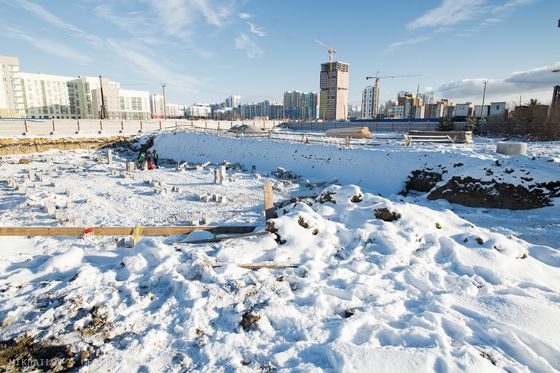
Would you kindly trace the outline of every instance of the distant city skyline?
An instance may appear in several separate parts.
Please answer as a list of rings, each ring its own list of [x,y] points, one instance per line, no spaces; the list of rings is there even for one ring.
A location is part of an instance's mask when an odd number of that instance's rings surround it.
[[[467,101],[480,103],[484,80],[488,81],[487,99],[509,102],[536,98],[545,103],[551,102],[553,85],[560,83],[560,73],[551,73],[552,68],[560,68],[560,51],[555,47],[560,39],[560,29],[556,27],[560,11],[553,0],[433,0],[411,3],[396,10],[390,2],[356,1],[336,6],[334,1],[297,1],[211,0],[125,1],[121,2],[82,0],[67,2],[19,0],[0,0],[0,54],[19,57],[22,71],[73,76],[102,75],[130,89],[143,90],[158,94],[164,81],[169,102],[184,104],[220,102],[233,94],[240,95],[243,103],[267,100],[282,102],[284,92],[293,90],[319,92],[319,65],[328,61],[328,52],[313,40],[318,39],[337,48],[334,60],[348,63],[350,73],[349,104],[360,104],[363,89],[370,84],[364,78],[380,70],[380,75],[419,75],[419,77],[381,81],[379,103],[395,99],[400,90],[415,92],[419,84],[421,94],[433,92],[434,99],[448,98],[456,102]],[[334,27],[323,27],[331,22]]]

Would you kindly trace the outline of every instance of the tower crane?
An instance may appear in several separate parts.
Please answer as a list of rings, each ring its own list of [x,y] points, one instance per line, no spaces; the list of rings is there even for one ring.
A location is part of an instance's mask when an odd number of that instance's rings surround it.
[[[333,61],[333,56],[336,51],[333,46],[326,45],[326,44],[318,40],[315,40],[317,43],[328,49],[329,56],[329,60],[331,64]]]
[[[371,79],[375,81],[374,86],[374,108],[373,117],[377,116],[378,112],[379,104],[379,80],[382,79],[408,78],[411,77],[417,77],[420,75],[406,75],[384,76],[379,76],[380,71],[377,71],[375,75],[373,76],[367,76],[366,79],[367,80]]]
[[[327,99],[326,97],[327,103],[327,110],[326,117],[327,121],[331,121],[331,114],[330,105],[332,94],[331,95],[332,85],[332,70],[333,56],[336,51],[333,46],[330,46],[318,40],[315,40],[317,43],[324,47],[328,49],[329,55],[329,69],[328,80]]]

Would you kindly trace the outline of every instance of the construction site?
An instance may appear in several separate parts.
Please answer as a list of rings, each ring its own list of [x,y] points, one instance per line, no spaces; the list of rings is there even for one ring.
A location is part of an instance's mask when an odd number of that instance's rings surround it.
[[[547,322],[557,310],[558,260],[556,237],[560,234],[557,143],[514,150],[526,154],[513,156],[496,152],[496,140],[442,141],[433,138],[407,144],[399,133],[369,134],[367,128],[332,128],[333,133],[279,129],[242,132],[185,126],[120,137],[20,138],[2,143],[0,190],[0,290],[3,300],[0,307],[0,364],[18,371],[25,364],[40,364],[50,371],[81,371],[122,370],[179,371],[197,369],[344,369],[397,359],[424,371],[443,359],[449,366],[462,367],[466,358],[470,367],[544,370],[555,367],[557,331]],[[149,171],[137,163],[138,152],[148,149],[159,152],[159,166]],[[507,352],[514,348],[543,356],[538,360],[523,360]],[[507,313],[534,317],[515,316],[505,321],[494,309],[499,304]],[[463,182],[477,185],[475,201],[467,199],[475,191],[462,189]],[[525,342],[522,347],[508,336],[510,332]]]

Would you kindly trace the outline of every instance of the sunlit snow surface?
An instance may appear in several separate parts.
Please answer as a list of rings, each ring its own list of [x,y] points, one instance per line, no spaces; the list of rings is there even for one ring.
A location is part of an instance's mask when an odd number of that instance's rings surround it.
[[[560,254],[556,240],[546,232],[558,228],[558,206],[519,212],[467,208],[418,196],[375,195],[376,191],[352,185],[326,187],[332,198],[317,198],[313,204],[292,203],[285,206],[273,222],[278,234],[199,245],[174,244],[180,237],[145,237],[133,248],[117,248],[111,237],[65,238],[0,237],[0,341],[27,334],[54,344],[70,345],[74,352],[91,351],[91,356],[83,371],[252,371],[418,371],[520,371],[544,372],[560,370]],[[24,179],[24,170],[31,170],[43,179],[24,183],[38,187],[25,195],[0,182],[0,226],[56,225],[56,220],[41,207],[51,202],[85,225],[183,225],[204,215],[209,224],[257,224],[262,231],[262,184],[269,177],[231,170],[225,185],[213,185],[212,168],[178,172],[172,163],[154,171],[135,172],[135,179],[114,174],[124,171],[124,158],[118,158],[110,167],[102,162],[103,154],[83,151],[34,155],[30,165],[17,164],[17,160],[31,156],[3,157],[2,178]],[[296,196],[320,194],[322,190],[274,180],[276,201]],[[249,271],[236,265],[266,262],[298,267]],[[374,211],[382,207],[402,214],[400,219],[389,223],[375,218]],[[152,179],[181,188],[180,193],[155,194]],[[201,202],[197,196],[207,193],[229,196],[226,203]],[[244,313],[261,317],[245,331],[240,325]],[[199,154],[190,153],[182,159],[196,161]],[[544,157],[556,156],[543,146]],[[104,322],[92,327],[94,317]],[[259,173],[271,171],[257,165]],[[325,180],[312,174],[305,177]]]

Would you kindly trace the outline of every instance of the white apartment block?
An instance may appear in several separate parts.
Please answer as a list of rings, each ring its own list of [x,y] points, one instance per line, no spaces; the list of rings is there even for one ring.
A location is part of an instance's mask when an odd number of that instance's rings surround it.
[[[77,118],[75,111],[75,106],[71,107],[70,101],[68,83],[76,78],[54,75],[19,72],[15,74],[15,89],[22,91],[21,102],[24,108],[24,115],[30,118],[42,118],[65,119]]]
[[[16,117],[62,119],[148,119],[150,115],[150,106],[149,93],[145,91],[121,90],[120,84],[101,77],[74,77],[37,73],[27,73],[19,71],[19,62],[17,58],[0,56],[0,117]]]
[[[17,117],[19,112],[23,110],[22,104],[17,102],[16,97],[21,97],[22,94],[20,89],[16,85],[14,80],[15,78],[15,74],[19,72],[19,61],[17,57],[0,56],[0,117]]]
[[[150,105],[150,94],[146,91],[131,90],[119,89],[120,119],[127,119],[142,120],[151,118]]]
[[[152,118],[163,118],[165,113],[164,107],[165,103],[163,95],[151,95],[150,98],[150,108],[152,116]]]
[[[208,104],[194,104],[192,105],[187,107],[185,111],[185,114],[187,118],[206,118],[210,117],[211,113],[211,106]]]
[[[167,117],[170,118],[183,118],[185,113],[184,108],[182,105],[176,104],[172,104],[172,103],[166,105],[167,113]]]

